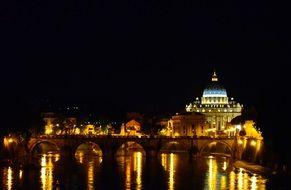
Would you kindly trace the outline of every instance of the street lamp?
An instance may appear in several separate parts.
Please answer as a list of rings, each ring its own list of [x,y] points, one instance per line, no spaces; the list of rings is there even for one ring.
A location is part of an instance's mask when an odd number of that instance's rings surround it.
[[[7,149],[13,142],[16,142],[16,139],[15,139],[9,135],[8,137],[4,137],[4,145]]]
[[[256,145],[256,141],[254,140],[253,140],[250,142],[251,146],[255,146]]]

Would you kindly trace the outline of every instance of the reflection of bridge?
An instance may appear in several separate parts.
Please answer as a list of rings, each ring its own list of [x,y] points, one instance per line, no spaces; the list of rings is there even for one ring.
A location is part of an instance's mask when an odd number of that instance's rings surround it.
[[[240,158],[241,156],[237,150],[237,142],[236,138],[208,138],[178,137],[173,138],[156,136],[157,137],[145,137],[117,136],[67,136],[58,135],[54,136],[42,136],[32,137],[29,141],[26,147],[29,153],[30,157],[35,147],[42,143],[49,143],[56,146],[59,150],[62,156],[74,156],[78,146],[84,143],[93,143],[99,146],[102,152],[102,155],[105,156],[114,155],[117,151],[124,143],[131,142],[135,142],[139,144],[144,150],[147,156],[152,155],[156,155],[160,151],[166,147],[172,147],[169,145],[174,144],[178,145],[179,149],[187,151],[191,154],[200,155],[205,151],[208,146],[219,144],[225,148],[230,156],[234,158]]]

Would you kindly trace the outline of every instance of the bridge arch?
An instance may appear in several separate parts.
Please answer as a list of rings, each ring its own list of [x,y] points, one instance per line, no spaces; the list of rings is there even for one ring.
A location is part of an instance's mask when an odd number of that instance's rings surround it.
[[[185,152],[189,151],[190,147],[186,144],[182,142],[179,142],[175,140],[171,140],[171,141],[164,142],[161,146],[159,150],[159,152],[168,152],[166,153],[173,152]]]
[[[81,142],[75,145],[74,146],[72,152],[75,157],[75,158],[80,159],[84,157],[93,156],[97,156],[101,157],[103,152],[102,151],[102,150],[98,144],[94,142],[90,141],[83,141],[85,142]]]
[[[121,142],[121,143],[117,145],[117,147],[115,151],[115,155],[125,155],[129,153],[131,152],[129,151],[137,151],[141,152],[144,157],[146,154],[146,149],[143,145],[143,144],[134,140],[129,140],[131,141],[127,141]]]
[[[60,147],[55,143],[51,141],[47,140],[36,141],[30,148],[29,151],[29,157],[32,158],[36,155],[34,155],[35,152],[33,151],[38,151],[40,153],[39,151],[44,151],[41,149],[47,149],[48,153],[50,151],[56,151],[60,153]],[[40,147],[40,145],[44,145],[46,147]],[[36,150],[36,148],[39,148],[39,150]],[[51,147],[48,147],[49,146]]]
[[[233,157],[234,153],[233,149],[232,148],[227,142],[219,140],[212,140],[214,141],[207,142],[202,145],[199,152],[201,156],[202,155],[207,154],[211,154],[215,155],[215,154],[228,156]]]

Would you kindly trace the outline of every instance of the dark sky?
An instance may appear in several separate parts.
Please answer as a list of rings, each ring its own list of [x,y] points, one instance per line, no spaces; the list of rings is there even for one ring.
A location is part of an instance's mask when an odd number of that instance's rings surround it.
[[[247,106],[257,106],[269,123],[275,123],[282,115],[286,116],[290,71],[286,68],[290,62],[290,32],[287,6],[279,1],[256,1],[252,0],[236,1],[224,1],[142,0],[49,0],[31,0],[19,2],[9,1],[1,2],[1,47],[1,96],[3,116],[7,122],[13,119],[19,126],[37,103],[44,99],[64,103],[88,104],[101,113],[119,114],[124,111],[156,112],[160,113],[167,112],[172,113],[180,110],[197,96],[201,96],[204,87],[209,81],[214,69],[216,70],[221,82],[227,90],[229,95]]]

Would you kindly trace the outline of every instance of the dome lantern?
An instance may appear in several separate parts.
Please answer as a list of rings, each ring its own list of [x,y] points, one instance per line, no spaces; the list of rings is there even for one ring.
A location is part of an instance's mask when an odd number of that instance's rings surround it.
[[[211,83],[205,87],[203,93],[203,97],[227,97],[227,93],[225,88],[221,85],[218,82],[218,78],[216,73],[215,70],[211,79]]]

